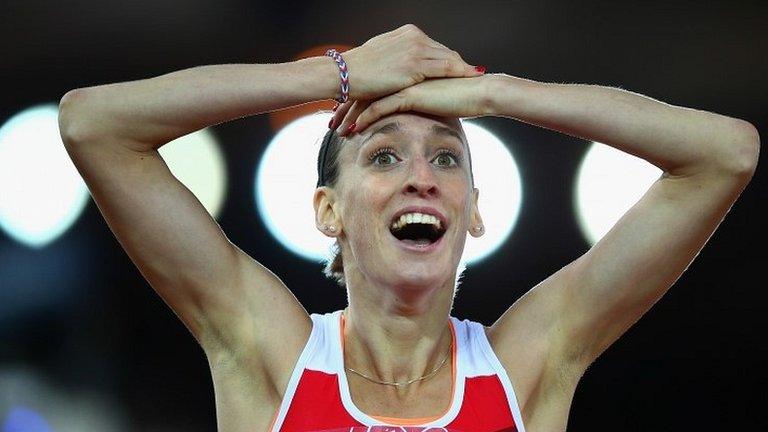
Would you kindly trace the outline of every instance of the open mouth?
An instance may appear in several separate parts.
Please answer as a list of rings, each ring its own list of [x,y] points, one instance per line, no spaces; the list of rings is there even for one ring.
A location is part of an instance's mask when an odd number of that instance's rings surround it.
[[[427,246],[436,242],[445,234],[446,230],[441,221],[434,216],[418,213],[408,213],[401,216],[391,223],[390,227],[390,231],[394,237],[403,242],[417,246]]]

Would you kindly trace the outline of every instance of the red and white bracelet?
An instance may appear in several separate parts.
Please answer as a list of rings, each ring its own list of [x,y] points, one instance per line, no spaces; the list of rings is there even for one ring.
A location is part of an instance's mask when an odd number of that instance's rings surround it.
[[[346,64],[340,53],[334,49],[330,49],[326,51],[325,55],[330,57],[334,59],[338,66],[340,71],[341,85],[341,97],[334,99],[340,103],[345,103],[349,98],[349,72]]]

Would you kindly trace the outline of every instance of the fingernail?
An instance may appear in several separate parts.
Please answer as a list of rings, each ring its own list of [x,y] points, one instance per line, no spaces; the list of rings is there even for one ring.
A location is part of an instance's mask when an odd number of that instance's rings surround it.
[[[334,128],[333,127],[334,121],[335,119],[332,117],[329,122],[328,127],[330,129]]]
[[[354,132],[354,131],[356,127],[356,123],[353,123],[347,128],[346,133],[346,134],[350,134],[350,133]]]
[[[486,67],[482,65],[479,65],[475,67],[475,70],[480,73],[482,73],[484,74],[486,70]]]
[[[332,112],[338,111],[336,110],[339,108],[340,104],[338,103],[336,103],[332,110]]]

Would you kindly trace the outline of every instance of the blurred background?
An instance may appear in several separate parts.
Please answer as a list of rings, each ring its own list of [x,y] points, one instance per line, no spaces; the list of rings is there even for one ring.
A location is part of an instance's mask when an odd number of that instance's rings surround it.
[[[752,122],[764,138],[768,132],[768,2],[439,1],[403,2],[265,2],[180,0],[40,2],[4,1],[0,18],[0,90],[0,407],[0,431],[215,431],[214,391],[204,353],[183,325],[140,275],[112,234],[62,149],[55,122],[59,98],[73,88],[147,78],[203,64],[284,62],[332,47],[351,47],[409,22],[460,53],[466,61],[499,72],[545,82],[598,84],[626,89],[675,105],[710,111]],[[768,430],[763,401],[768,384],[766,330],[765,224],[766,170],[762,161],[753,179],[700,254],[664,298],[589,368],[576,389],[568,431],[617,430]],[[489,324],[530,288],[587,251],[662,173],[656,167],[610,148],[509,119],[485,118],[467,122],[484,144],[472,140],[474,157],[485,160],[474,172],[493,172],[479,187],[497,191],[481,195],[481,210],[498,217],[489,228],[489,244],[474,244],[452,315]],[[279,197],[314,187],[317,137],[328,117],[303,115],[333,106],[328,102],[299,110],[249,117],[208,128],[162,148],[174,173],[198,196],[234,243],[280,276],[310,313],[332,312],[346,306],[346,292],[321,275],[322,237],[310,230],[306,238],[289,238],[278,220],[297,205]],[[260,176],[273,179],[261,164],[286,174],[285,150],[308,145],[298,178],[287,176],[270,182],[278,193],[274,198],[259,190]],[[290,224],[312,227],[311,203],[300,195],[301,216]]]

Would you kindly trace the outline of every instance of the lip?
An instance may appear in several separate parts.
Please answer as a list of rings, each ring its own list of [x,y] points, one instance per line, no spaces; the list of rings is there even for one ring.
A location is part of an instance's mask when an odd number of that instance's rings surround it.
[[[390,220],[388,227],[395,221],[400,218],[401,215],[408,213],[418,212],[419,213],[431,215],[435,217],[440,220],[442,228],[447,231],[448,225],[447,219],[441,212],[434,208],[425,206],[410,206],[402,209],[396,212]],[[436,244],[437,242],[433,243]]]

